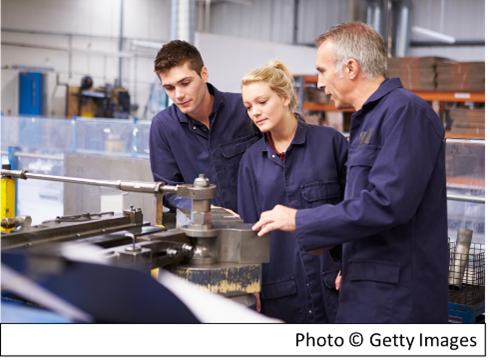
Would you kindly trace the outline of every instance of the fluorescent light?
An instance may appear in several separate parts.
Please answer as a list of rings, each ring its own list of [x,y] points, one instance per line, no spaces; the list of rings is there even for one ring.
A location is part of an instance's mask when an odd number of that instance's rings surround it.
[[[226,1],[239,4],[246,5],[253,5],[254,1],[255,0],[226,0]]]
[[[255,2],[255,0],[215,0],[214,3],[229,2],[244,5],[253,5]]]
[[[142,47],[158,49],[161,49],[163,45],[162,43],[147,41],[135,40],[133,40],[131,41],[132,45]]]
[[[449,44],[453,44],[457,41],[454,37],[427,29],[416,26],[412,26],[412,31],[417,34],[423,35]]]

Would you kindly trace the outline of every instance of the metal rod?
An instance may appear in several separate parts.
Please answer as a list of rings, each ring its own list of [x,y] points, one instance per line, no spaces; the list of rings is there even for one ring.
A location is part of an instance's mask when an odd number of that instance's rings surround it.
[[[470,196],[462,195],[447,194],[447,200],[458,201],[465,202],[478,203],[485,204],[485,197]]]
[[[412,41],[414,40],[410,41],[410,46],[413,47],[429,47],[442,46],[446,47],[469,46],[485,46],[485,40],[456,40],[456,42],[451,44],[442,42],[440,41]]]
[[[124,22],[123,24],[124,6],[124,0],[120,0],[120,23],[119,44],[119,52],[122,53],[123,45],[123,28]],[[120,55],[119,59],[118,76],[118,87],[122,87],[122,58]]]
[[[14,178],[29,179],[35,179],[53,181],[75,183],[93,185],[107,187],[118,188],[120,181],[102,181],[90,179],[86,179],[70,177],[59,176],[40,174],[30,173],[26,171],[17,171],[13,170],[11,171],[2,169],[1,172],[2,176],[9,176]]]
[[[116,181],[106,181],[100,180],[79,178],[60,176],[30,173],[27,171],[11,170],[1,169],[1,175],[15,178],[28,179],[36,179],[72,183],[84,184],[105,187],[113,188],[125,191],[139,192],[144,193],[156,193],[177,192],[178,186],[168,186],[163,183],[165,182],[144,182],[124,181],[120,180]]]
[[[294,2],[293,11],[293,44],[298,44],[298,28],[299,8],[299,0],[295,0]],[[301,115],[301,110],[300,113]]]
[[[211,0],[206,0],[205,7],[205,31],[206,33],[210,33],[211,23],[210,25],[211,11]]]
[[[63,156],[44,154],[27,153],[21,152],[14,152],[14,155],[18,157],[24,157],[33,158],[44,159],[63,160],[64,160],[64,157]]]
[[[88,34],[78,33],[60,32],[50,31],[30,30],[26,30],[6,28],[1,28],[1,32],[9,32],[31,34],[38,34],[60,36],[69,36],[91,38],[96,38],[114,40],[119,40],[120,37],[102,35]],[[124,40],[129,41],[133,40],[142,41],[148,41],[162,43],[160,44],[166,43],[166,41],[160,40],[156,40],[153,38],[143,38],[123,37]]]

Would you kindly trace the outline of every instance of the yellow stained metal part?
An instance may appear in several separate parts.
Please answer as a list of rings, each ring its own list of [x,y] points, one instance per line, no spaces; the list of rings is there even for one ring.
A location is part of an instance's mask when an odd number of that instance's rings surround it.
[[[151,275],[154,279],[158,279],[159,272],[159,268],[156,268],[151,270]]]
[[[6,218],[10,218],[15,217],[15,179],[8,177],[1,177],[1,219]],[[14,228],[6,229],[2,227],[0,232],[10,232]]]
[[[217,293],[225,294],[235,292],[250,293],[261,292],[261,265],[250,265],[248,266],[240,266],[223,268],[223,269],[212,272],[206,272],[206,270],[182,269],[177,268],[177,271],[172,271],[177,275],[198,285],[201,289]]]

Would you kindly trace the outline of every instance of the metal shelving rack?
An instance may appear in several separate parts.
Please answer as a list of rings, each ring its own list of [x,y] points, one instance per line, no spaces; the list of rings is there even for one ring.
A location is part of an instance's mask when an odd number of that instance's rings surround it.
[[[468,92],[464,91],[418,91],[410,90],[428,102],[441,102],[441,112],[444,112],[444,102],[472,102],[485,103],[485,91]],[[314,75],[297,75],[295,77],[300,86],[299,89],[299,104],[298,108],[300,113],[302,113],[306,110],[315,111],[340,111],[335,108],[334,104],[323,104],[307,102],[304,102],[304,91],[306,84],[311,83],[317,84],[318,76]],[[469,135],[462,135],[447,133],[448,136],[474,137],[484,139],[484,137],[481,137]],[[354,109],[341,110],[347,112],[354,112]]]

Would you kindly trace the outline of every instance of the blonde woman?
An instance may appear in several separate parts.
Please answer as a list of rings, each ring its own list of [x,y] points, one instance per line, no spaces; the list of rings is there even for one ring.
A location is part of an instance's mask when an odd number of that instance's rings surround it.
[[[274,59],[262,67],[249,72],[242,79],[242,97],[249,116],[264,136],[245,153],[240,164],[238,184],[238,212],[245,222],[254,223],[259,220],[261,213],[271,209],[278,204],[296,208],[310,208],[325,204],[336,204],[343,200],[347,153],[347,142],[343,135],[331,128],[306,124],[300,115],[296,114],[297,100],[293,87],[292,77],[286,65]],[[327,251],[317,256],[303,250],[294,233],[275,231],[271,233],[271,252],[270,263],[263,265],[263,277],[260,298],[261,310],[264,314],[281,319],[288,323],[319,323],[334,322],[338,303],[338,294],[334,282],[340,268],[340,262],[332,259],[338,252],[335,247],[331,254]]]

